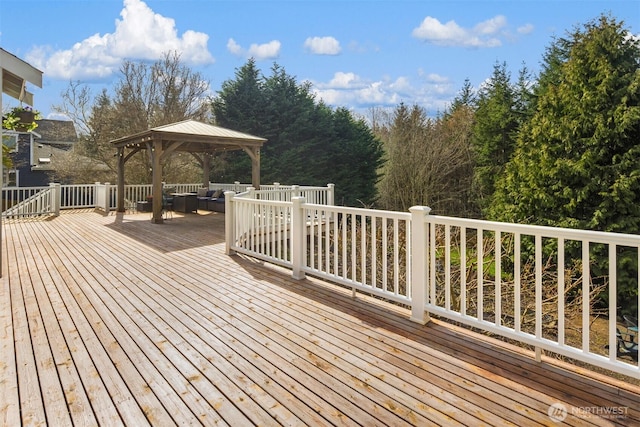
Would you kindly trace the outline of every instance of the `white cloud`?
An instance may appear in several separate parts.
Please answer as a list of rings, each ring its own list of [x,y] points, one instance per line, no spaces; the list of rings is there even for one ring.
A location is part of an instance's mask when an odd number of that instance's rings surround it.
[[[520,34],[529,34],[534,31],[534,27],[532,24],[528,23],[529,24],[526,24],[517,28],[517,32]]]
[[[445,76],[442,76],[436,73],[430,73],[425,76],[427,81],[434,83],[447,83],[449,82],[449,78]]]
[[[500,31],[507,25],[507,21],[505,17],[500,14],[490,19],[479,23],[472,28],[464,28],[460,26],[452,20],[442,24],[438,19],[428,16],[423,20],[421,24],[412,31],[412,36],[429,43],[442,46],[483,47],[496,47],[502,44],[500,39],[495,35],[500,35]]]
[[[310,37],[306,39],[304,45],[305,49],[314,54],[323,55],[338,55],[341,51],[341,49],[339,41],[333,37]]]
[[[243,50],[241,46],[237,43],[235,41],[233,38],[230,38],[227,43],[227,48],[229,52],[235,55],[242,56],[243,54]]]
[[[36,48],[27,55],[30,62],[44,71],[47,77],[65,79],[101,79],[109,76],[118,70],[123,59],[155,60],[161,58],[163,54],[172,51],[177,51],[184,62],[190,64],[205,64],[215,62],[207,48],[209,36],[204,33],[189,30],[179,36],[174,20],[153,12],[142,0],[124,0],[124,7],[120,13],[121,19],[116,19],[114,33],[95,34],[73,45],[70,49],[54,51],[47,47]]]
[[[356,85],[360,85],[360,77],[353,73],[336,72],[333,78],[327,86],[331,88],[345,88],[343,89],[352,88]]]
[[[264,44],[253,44],[246,50],[233,39],[231,37],[227,44],[227,50],[236,56],[245,57],[252,57],[257,60],[274,59],[278,57],[280,53],[281,45],[280,41],[274,40]]]
[[[484,35],[491,35],[495,34],[501,30],[502,28],[506,26],[506,19],[503,15],[498,15],[493,18],[482,22],[478,24],[474,27],[473,32]]]
[[[257,60],[270,59],[274,59],[278,57],[280,53],[281,45],[280,41],[274,40],[268,43],[262,44],[252,44],[248,51],[249,56],[253,57]]]
[[[421,81],[417,87],[409,77],[401,76],[394,79],[388,77],[377,80],[370,80],[362,77],[352,72],[336,72],[328,82],[312,82],[312,91],[317,98],[332,106],[351,106],[355,109],[363,110],[373,106],[395,108],[401,101],[410,104],[416,104],[422,106],[434,114],[445,109],[451,98],[455,93],[449,79],[435,74],[429,74],[426,81]]]

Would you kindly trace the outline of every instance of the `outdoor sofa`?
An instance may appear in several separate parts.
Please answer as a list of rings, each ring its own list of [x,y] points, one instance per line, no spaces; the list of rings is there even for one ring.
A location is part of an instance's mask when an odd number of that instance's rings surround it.
[[[210,190],[203,188],[197,191],[198,209],[201,210],[206,210],[218,212],[225,212],[225,206],[224,191],[220,189],[221,190]]]

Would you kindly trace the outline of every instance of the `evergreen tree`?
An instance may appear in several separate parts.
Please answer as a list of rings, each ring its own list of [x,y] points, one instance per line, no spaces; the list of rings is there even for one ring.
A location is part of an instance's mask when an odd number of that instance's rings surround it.
[[[332,111],[328,106],[315,100],[308,83],[300,84],[281,67],[274,63],[269,77],[260,76],[254,61],[251,60],[236,72],[236,79],[225,83],[212,105],[216,122],[222,126],[254,134],[268,139],[261,151],[261,181],[306,185],[317,185],[336,184],[336,201],[351,204],[362,202],[369,204],[375,199],[376,174],[381,158],[380,141],[346,110]],[[243,153],[228,153],[224,170],[214,171],[214,180],[245,181],[250,175],[250,164]]]
[[[474,182],[476,195],[483,211],[489,206],[494,193],[496,180],[500,177],[515,148],[515,140],[520,124],[517,109],[517,95],[510,81],[511,77],[506,67],[506,63],[496,63],[491,77],[479,92],[474,120],[473,142],[475,163],[474,174]]]
[[[333,178],[332,182],[339,183],[340,187],[336,191],[337,204],[352,206],[370,205],[377,197],[377,183],[379,179],[378,171],[382,165],[383,151],[381,142],[376,138],[367,124],[362,120],[356,120],[346,108],[339,108],[331,115],[332,121],[333,137],[329,141],[329,150],[331,154],[325,168],[330,171]]]
[[[252,57],[249,61],[235,72],[235,79],[223,82],[217,97],[212,100],[212,112],[215,125],[228,128],[262,137],[269,138],[266,134],[265,124],[260,118],[266,115],[266,100],[264,95],[263,80],[259,70],[256,66],[255,61]],[[247,177],[251,177],[251,160],[243,151],[234,151],[216,155],[214,162],[215,166],[212,170],[212,181],[223,182],[246,181]],[[261,172],[265,169],[262,163],[262,158],[266,149],[272,143],[268,141],[261,150]]]
[[[536,112],[520,134],[516,152],[498,188],[498,193],[490,214],[494,219],[609,231],[639,233],[640,227],[640,44],[623,28],[623,24],[604,15],[572,33],[568,39],[560,39],[548,52],[544,71],[537,89]]]
[[[474,92],[473,88],[469,79],[467,78],[464,82],[463,86],[452,102],[451,108],[445,114],[445,116],[449,114],[454,113],[461,108],[474,108],[477,101]]]

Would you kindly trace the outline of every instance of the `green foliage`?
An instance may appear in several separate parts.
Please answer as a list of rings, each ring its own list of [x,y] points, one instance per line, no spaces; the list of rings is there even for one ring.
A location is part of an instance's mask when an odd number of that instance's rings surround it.
[[[541,76],[540,82],[548,85],[537,90],[537,111],[520,132],[515,154],[497,190],[497,196],[490,212],[490,218],[509,221],[523,221],[567,227],[637,233],[640,225],[640,172],[638,160],[640,153],[640,72],[638,68],[640,57],[638,42],[627,36],[620,23],[601,17],[598,21],[587,24],[584,31],[575,30],[570,41],[562,39],[546,67],[548,75]]]
[[[495,190],[496,182],[502,174],[515,149],[517,134],[525,117],[529,101],[529,91],[527,85],[528,74],[525,68],[521,71],[517,85],[512,85],[510,74],[507,70],[506,63],[496,63],[491,77],[484,87],[480,90],[476,104],[475,119],[473,134],[474,160],[474,183],[476,195],[484,212],[490,204]]]
[[[29,107],[18,106],[3,114],[2,121],[2,127],[5,129],[23,132],[30,132],[36,129],[38,125],[36,121],[42,118],[39,112]]]
[[[236,72],[234,80],[224,82],[218,96],[211,102],[216,124],[263,137],[268,139],[261,150],[261,181],[308,185],[336,184],[336,202],[351,205],[363,203],[368,204],[375,200],[377,173],[382,155],[380,143],[362,121],[355,120],[348,110],[340,109],[334,111],[324,104],[315,100],[307,83],[300,84],[281,67],[276,64],[272,67],[270,77],[261,76],[254,60],[250,60]],[[237,152],[224,154],[224,164],[214,172],[212,179],[223,181],[246,181],[251,175],[251,166],[246,154]]]

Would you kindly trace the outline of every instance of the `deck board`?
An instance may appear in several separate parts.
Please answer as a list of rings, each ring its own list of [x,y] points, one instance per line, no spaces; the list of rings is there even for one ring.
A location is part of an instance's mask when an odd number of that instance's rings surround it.
[[[408,310],[362,295],[351,299],[351,291],[311,278],[293,281],[290,271],[245,257],[224,255],[224,216],[217,213],[176,215],[162,225],[151,223],[149,214],[104,215],[91,211],[77,211],[46,221],[3,221],[4,268],[1,291],[0,422],[4,425],[286,425],[554,425],[547,412],[551,404],[561,402],[569,408],[627,406],[628,416],[618,419],[568,415],[565,425],[633,425],[640,422],[640,388],[549,359],[537,364],[529,352],[435,319],[424,327],[408,320]]]

